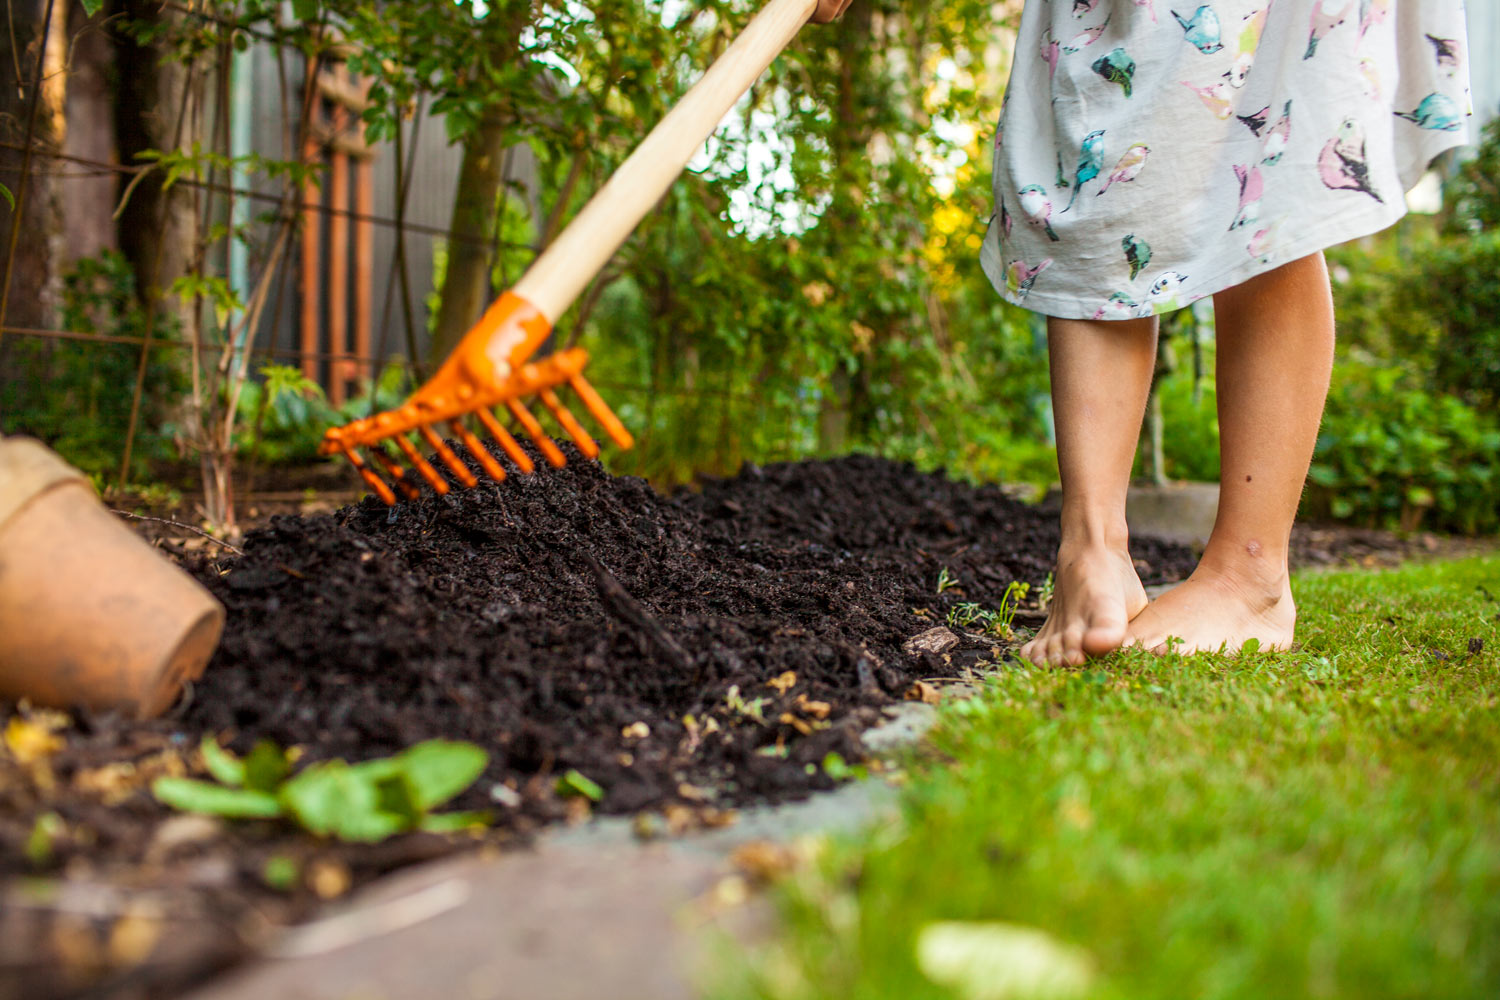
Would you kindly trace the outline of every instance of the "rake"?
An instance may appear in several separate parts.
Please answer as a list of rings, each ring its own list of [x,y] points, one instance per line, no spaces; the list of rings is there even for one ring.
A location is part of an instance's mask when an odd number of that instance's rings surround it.
[[[632,447],[633,437],[582,374],[588,354],[576,346],[533,360],[552,331],[552,320],[562,315],[667,190],[722,118],[814,14],[819,0],[772,0],[641,143],[519,280],[484,312],[433,376],[399,407],[326,431],[320,453],[347,457],[369,488],[388,505],[420,495],[418,486],[389,448],[390,444],[436,493],[448,494],[451,484],[420,452],[411,437],[420,439],[463,487],[477,486],[477,477],[433,428],[444,426],[492,479],[504,481],[505,470],[464,421],[472,415],[521,473],[532,473],[535,463],[492,412],[503,405],[551,465],[561,467],[567,459],[522,400],[535,395],[587,458],[597,457],[600,447],[558,397],[556,390],[567,385],[611,440],[622,448]],[[389,485],[372,464],[392,480]]]

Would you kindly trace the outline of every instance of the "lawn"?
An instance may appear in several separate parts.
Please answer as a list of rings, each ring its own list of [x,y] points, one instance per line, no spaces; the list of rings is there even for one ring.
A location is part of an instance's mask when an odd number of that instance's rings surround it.
[[[931,744],[905,765],[902,815],[846,840],[818,845],[815,858],[776,889],[783,929],[719,990],[725,996],[919,998],[1081,995],[1093,998],[1500,997],[1500,558],[1492,555],[1386,571],[1303,575],[1297,582],[1300,648],[1294,652],[1183,658],[1124,651],[1073,672],[1004,665],[974,698],[946,704]],[[1019,954],[1052,975],[1055,991],[1011,989]],[[1021,937],[995,921],[1044,933]]]

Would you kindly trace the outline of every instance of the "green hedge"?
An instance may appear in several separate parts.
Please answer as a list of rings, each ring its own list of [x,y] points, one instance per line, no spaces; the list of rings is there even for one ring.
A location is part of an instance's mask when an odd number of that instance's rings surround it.
[[[1308,511],[1378,527],[1412,530],[1419,528],[1477,533],[1500,529],[1500,415],[1470,405],[1456,396],[1429,391],[1420,378],[1403,368],[1380,366],[1364,359],[1349,359],[1337,364],[1310,475]]]

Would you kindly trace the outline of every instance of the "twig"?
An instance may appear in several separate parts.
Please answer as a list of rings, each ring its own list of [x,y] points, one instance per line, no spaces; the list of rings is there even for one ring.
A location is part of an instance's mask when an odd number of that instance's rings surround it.
[[[585,559],[595,574],[597,592],[605,610],[622,623],[634,628],[655,651],[683,676],[695,675],[690,655],[677,641],[623,586],[593,555],[584,554]]]
[[[136,520],[155,522],[186,530],[203,537],[239,555],[244,555],[243,550],[233,544],[218,538],[210,533],[191,525],[165,518],[136,514],[113,508],[110,508],[112,512],[123,517]]]

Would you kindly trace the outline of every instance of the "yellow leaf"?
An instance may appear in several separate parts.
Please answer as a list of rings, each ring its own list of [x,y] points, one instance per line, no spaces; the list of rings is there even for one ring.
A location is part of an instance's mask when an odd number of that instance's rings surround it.
[[[63,748],[64,740],[52,731],[45,716],[39,720],[35,718],[29,719],[17,716],[10,719],[5,731],[5,745],[20,764],[29,765],[45,759]]]
[[[797,683],[797,674],[793,671],[789,670],[766,682],[766,686],[770,687],[777,691],[779,694],[783,694]]]

